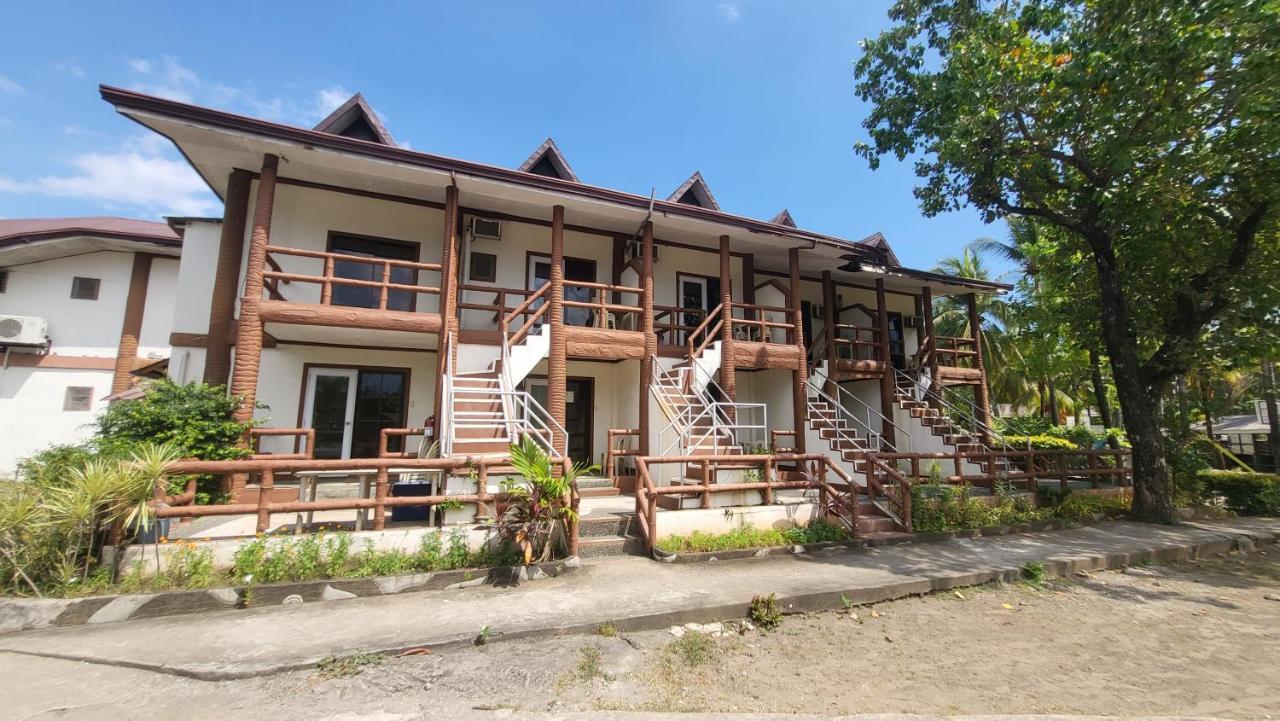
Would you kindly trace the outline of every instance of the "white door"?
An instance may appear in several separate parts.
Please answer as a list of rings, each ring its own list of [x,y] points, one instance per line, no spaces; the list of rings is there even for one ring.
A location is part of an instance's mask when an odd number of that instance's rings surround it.
[[[311,368],[308,372],[303,418],[305,427],[315,429],[314,457],[318,459],[350,458],[352,435],[356,398],[356,384],[358,371],[354,369]]]

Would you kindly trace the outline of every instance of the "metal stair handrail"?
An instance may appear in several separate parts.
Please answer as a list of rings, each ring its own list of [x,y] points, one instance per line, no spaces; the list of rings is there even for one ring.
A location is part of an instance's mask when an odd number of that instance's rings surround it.
[[[972,420],[973,430],[968,429],[974,442],[987,453],[996,452],[983,441],[984,435],[998,442],[1005,452],[1020,450],[1007,442],[1003,435],[980,419],[979,410],[973,402],[963,398],[958,399],[971,406],[967,412],[946,399],[942,394],[934,390],[932,378],[929,387],[923,387],[919,382],[903,371],[895,368],[894,372],[898,378],[907,382],[913,390],[919,392],[920,396],[912,395],[917,401],[927,402],[927,398],[935,399],[944,409],[952,412],[947,416],[950,422],[958,426],[957,419],[967,416]],[[1028,439],[1028,451],[1031,443]]]
[[[894,444],[883,441],[891,452],[911,452],[915,444],[912,434],[893,420],[845,388],[838,381],[831,381],[836,389],[836,405],[848,410],[852,416],[856,417],[849,405],[844,399],[848,399],[853,402],[853,407],[861,407],[867,418],[867,422],[863,424],[865,428],[871,428],[872,417],[879,419],[882,425],[886,423],[895,430],[895,437],[899,436],[905,439],[905,444],[900,443]],[[819,386],[818,390],[822,395],[830,397]],[[827,381],[829,377],[824,374],[823,382]],[[903,445],[905,450],[900,450],[897,445]],[[831,373],[829,368],[826,373]],[[810,383],[814,383],[811,377]]]
[[[816,398],[831,406],[832,410],[840,416],[847,417],[853,424],[861,428],[866,437],[867,445],[870,450],[882,451],[886,448],[896,450],[884,437],[882,431],[875,430],[819,387],[812,380],[806,381],[808,389]],[[832,425],[840,440],[851,440],[861,447],[862,441],[855,428],[854,435],[846,437],[838,426]],[[815,398],[806,396],[806,400],[811,420],[817,411]]]
[[[718,453],[723,439],[726,447],[731,447],[737,442],[738,432],[752,430],[767,430],[767,406],[763,404],[740,403],[714,400],[707,389],[713,386],[720,388],[711,380],[702,390],[686,385],[686,375],[693,366],[677,369],[674,376],[655,364],[653,370],[652,392],[667,412],[670,420],[660,433],[660,437],[670,431],[675,431],[676,437],[662,450],[665,455],[679,444],[684,452],[695,448],[708,439],[712,440],[714,451]],[[670,391],[672,387],[689,389],[686,393],[695,396],[702,407],[700,411],[688,404],[680,410]],[[758,411],[761,415],[760,423],[743,422],[744,417]],[[693,429],[704,419],[709,422],[706,429],[696,434]],[[675,382],[673,387],[663,380]]]

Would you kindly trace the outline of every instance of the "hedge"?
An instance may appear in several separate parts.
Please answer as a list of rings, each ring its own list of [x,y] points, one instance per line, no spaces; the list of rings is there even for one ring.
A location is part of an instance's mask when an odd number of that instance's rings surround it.
[[[1006,435],[1003,440],[1013,448],[1021,450],[1026,448],[1029,442],[1031,448],[1035,450],[1078,450],[1080,446],[1068,439],[1047,435],[1033,435],[1029,436],[1019,435]]]
[[[1198,472],[1198,477],[1203,484],[1206,495],[1213,497],[1222,497],[1227,508],[1242,515],[1273,515],[1280,514],[1280,475],[1227,470],[1208,469]]]

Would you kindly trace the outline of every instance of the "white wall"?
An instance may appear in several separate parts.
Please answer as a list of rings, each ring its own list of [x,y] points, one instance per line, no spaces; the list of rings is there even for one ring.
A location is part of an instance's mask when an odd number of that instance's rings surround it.
[[[419,426],[433,413],[434,401],[436,354],[431,351],[392,351],[303,346],[282,345],[263,350],[257,400],[268,407],[255,410],[255,418],[260,419],[266,427],[288,428],[309,426],[309,418],[299,423],[300,403],[303,399],[304,365],[319,366],[367,366],[410,369],[409,398],[406,420],[406,426]],[[267,452],[291,452],[294,440],[289,437],[263,439],[261,448]]]
[[[212,292],[216,271],[221,229],[221,222],[192,222],[185,230],[177,284],[182,290],[182,295],[174,310],[171,331],[180,333],[207,334]]]
[[[502,240],[477,239],[471,240],[466,237],[465,229],[470,225],[472,216],[468,214],[463,219],[463,240],[460,258],[464,284],[498,288],[523,289],[528,288],[528,260],[530,252],[543,255],[550,255],[551,228],[543,225],[507,220],[502,221]],[[564,240],[565,256],[595,261],[595,274],[593,282],[612,283],[613,239],[609,236],[566,230]],[[495,282],[476,281],[470,275],[470,255],[472,251],[497,255]],[[498,327],[491,311],[464,309],[460,311],[462,328],[492,330]],[[491,304],[494,300],[494,293],[485,291],[461,291],[460,302]],[[506,300],[507,307],[515,307],[523,301],[523,296],[511,295]],[[623,297],[623,303],[638,304],[638,299]]]
[[[11,474],[18,460],[54,444],[74,443],[86,440],[92,436],[92,425],[107,404],[101,399],[110,393],[112,372],[101,370],[67,370],[11,366],[0,370],[0,474]],[[63,411],[65,393],[68,386],[85,386],[94,388],[91,410],[86,411]]]
[[[167,357],[170,351],[169,338],[173,325],[176,308],[185,302],[185,295],[179,301],[178,290],[179,259],[157,257],[152,261],[144,309],[144,316],[139,339],[138,355],[145,357]]]
[[[74,356],[115,357],[117,351],[126,299],[132,273],[133,253],[104,251],[11,267],[6,292],[0,295],[0,314],[36,316],[48,319],[51,353]],[[78,276],[100,279],[98,300],[71,299],[72,278]]]
[[[420,243],[419,262],[439,263],[442,255],[443,211],[439,209],[279,183],[276,189],[270,233],[271,245],[326,251],[330,231]],[[278,254],[273,256],[284,271],[319,276],[323,273],[323,260]],[[319,303],[320,284],[294,282],[279,288],[289,302]],[[437,312],[439,297],[432,294],[419,294],[416,309],[421,312]],[[419,285],[436,287],[440,286],[440,273],[423,271],[418,276]],[[240,275],[242,280],[250,243],[246,240]],[[253,217],[255,201],[251,200],[247,217]],[[252,232],[252,222],[246,224],[246,239]],[[251,189],[251,198],[256,198],[257,181]],[[213,255],[216,259],[216,240]],[[207,272],[212,276],[212,266]]]

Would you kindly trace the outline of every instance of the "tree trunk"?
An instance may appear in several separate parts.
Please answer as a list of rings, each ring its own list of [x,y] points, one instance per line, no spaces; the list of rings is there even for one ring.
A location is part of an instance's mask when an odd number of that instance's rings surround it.
[[[1047,383],[1048,395],[1048,400],[1049,418],[1051,425],[1055,427],[1059,425],[1058,411],[1057,406],[1057,395],[1054,383],[1051,381]]]
[[[1280,415],[1277,411],[1278,406],[1275,377],[1275,364],[1269,360],[1263,362],[1262,371],[1265,404],[1268,417],[1268,433],[1272,464],[1271,473],[1280,472]]]
[[[1131,332],[1131,320],[1113,248],[1108,237],[1089,237],[1098,275],[1100,310],[1100,326],[1123,416],[1124,427],[1131,445],[1133,484],[1132,516],[1139,521],[1172,523],[1174,519],[1170,475],[1165,457],[1164,440],[1160,430],[1155,402],[1163,388],[1155,387],[1144,378],[1139,361],[1136,340]]]
[[[1093,390],[1101,422],[1106,429],[1114,427],[1107,391],[1102,372],[1099,356],[1095,348],[1089,347],[1088,354]]]
[[[1039,406],[1039,411],[1042,417],[1045,415],[1045,385],[1043,381],[1037,381],[1036,387],[1037,396],[1036,400]]]

